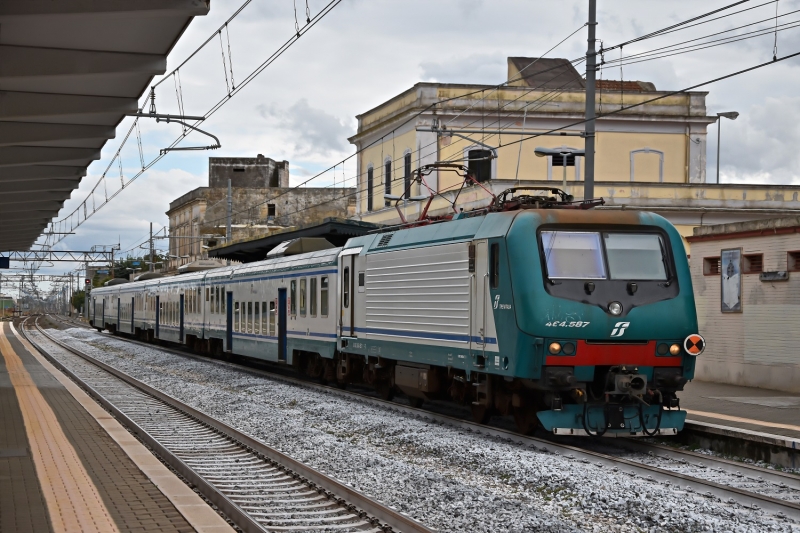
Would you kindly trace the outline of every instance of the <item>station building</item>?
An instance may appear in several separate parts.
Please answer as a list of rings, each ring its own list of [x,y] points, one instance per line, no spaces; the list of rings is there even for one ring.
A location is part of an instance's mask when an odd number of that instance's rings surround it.
[[[580,73],[565,59],[508,57],[508,84],[497,90],[492,86],[471,84],[420,83],[358,116],[358,132],[348,140],[357,147],[358,197],[355,215],[361,220],[377,223],[399,223],[394,201],[385,201],[384,194],[401,195],[405,189],[405,179],[419,166],[439,161],[452,161],[468,166],[477,178],[495,194],[514,186],[559,187],[578,198],[583,198],[583,157],[551,155],[537,158],[536,147],[584,149],[585,82]],[[719,118],[706,112],[706,92],[696,91],[676,94],[658,89],[650,82],[598,80],[596,100],[597,114],[618,112],[596,120],[595,195],[604,198],[608,209],[642,209],[660,213],[674,223],[685,238],[692,235],[693,227],[800,214],[797,186],[711,184],[706,172],[707,133]],[[432,203],[430,215],[446,214],[461,182],[455,173],[439,171],[425,177],[429,188],[443,195]],[[474,185],[461,193],[458,204],[466,210],[486,205],[489,195]],[[405,201],[402,208],[409,219],[415,219],[425,202]],[[411,196],[428,195],[427,189],[413,188]],[[556,134],[531,137],[561,127]],[[619,112],[623,107],[639,103],[643,105]]]
[[[800,216],[698,227],[689,238],[692,247],[691,262],[692,283],[695,293],[700,331],[707,341],[707,349],[697,360],[696,379],[706,381],[800,393],[800,327]]]
[[[209,158],[209,186],[197,188],[172,201],[166,214],[169,218],[169,259],[164,271],[174,271],[180,267],[208,257],[208,249],[225,244],[227,209],[227,189],[229,178],[231,182],[232,212],[232,243],[261,238],[276,232],[310,224],[331,217],[346,217],[355,215],[354,188],[293,188],[289,186],[289,161],[279,162],[260,154],[254,158]]]

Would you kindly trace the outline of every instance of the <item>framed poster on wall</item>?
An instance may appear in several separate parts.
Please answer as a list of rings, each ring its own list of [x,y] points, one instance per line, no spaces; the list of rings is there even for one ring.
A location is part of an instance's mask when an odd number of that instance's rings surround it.
[[[742,279],[741,275],[742,269],[742,252],[741,248],[721,249],[720,262],[721,286],[721,313],[742,313]]]

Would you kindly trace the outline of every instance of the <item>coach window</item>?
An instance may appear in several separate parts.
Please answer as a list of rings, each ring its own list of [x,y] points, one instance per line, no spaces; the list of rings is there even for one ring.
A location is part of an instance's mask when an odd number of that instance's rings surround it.
[[[222,292],[220,287],[216,287],[216,305],[215,303],[216,312],[219,313],[221,312],[221,296]]]
[[[220,301],[221,299],[220,308],[222,313],[226,313],[226,299],[225,286],[221,286],[220,289]]]
[[[310,278],[309,297],[309,304],[310,316],[316,317],[317,313],[317,278],[315,277]]]
[[[254,310],[253,329],[253,333],[258,334],[260,333],[260,326],[261,322],[260,313],[260,305],[257,300],[254,304]]]
[[[207,287],[205,291],[205,301],[208,302],[209,302],[210,294],[210,289]]]
[[[307,281],[305,277],[300,280],[300,316],[306,316],[307,294]]]
[[[274,337],[275,333],[275,301],[269,301],[269,335]]]
[[[211,290],[210,308],[210,312],[213,313],[215,312],[215,288],[212,287]]]
[[[297,281],[293,279],[290,283],[290,312],[291,316],[296,316],[297,312]]]
[[[267,303],[262,301],[261,306],[261,335],[268,335],[268,325],[267,327],[268,320]]]
[[[253,309],[252,302],[247,302],[247,308],[246,331],[248,333],[253,333]]]
[[[490,279],[490,284],[492,289],[497,289],[499,286],[499,244],[495,243],[490,246],[490,263],[489,267]]]
[[[328,277],[324,275],[321,279],[320,288],[320,316],[328,316]]]
[[[349,308],[350,282],[350,271],[349,267],[345,267],[343,274],[343,305],[345,308]]]

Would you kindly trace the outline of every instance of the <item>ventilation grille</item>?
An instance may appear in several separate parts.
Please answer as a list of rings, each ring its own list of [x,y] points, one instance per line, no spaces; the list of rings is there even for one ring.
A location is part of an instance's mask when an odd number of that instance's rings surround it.
[[[378,247],[383,247],[387,246],[391,239],[393,235],[393,233],[387,233],[382,236],[377,246]]]

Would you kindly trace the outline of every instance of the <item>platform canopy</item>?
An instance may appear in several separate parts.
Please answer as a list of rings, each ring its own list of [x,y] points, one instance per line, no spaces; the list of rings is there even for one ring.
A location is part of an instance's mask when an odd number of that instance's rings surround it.
[[[92,161],[100,159],[101,149],[108,140],[115,138],[115,130],[126,114],[136,112],[139,98],[149,87],[154,76],[166,73],[166,57],[195,16],[207,15],[211,0],[0,0],[0,251],[28,249],[78,186]]]

